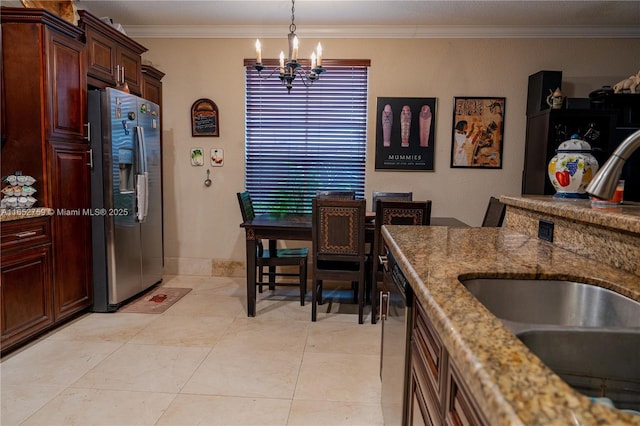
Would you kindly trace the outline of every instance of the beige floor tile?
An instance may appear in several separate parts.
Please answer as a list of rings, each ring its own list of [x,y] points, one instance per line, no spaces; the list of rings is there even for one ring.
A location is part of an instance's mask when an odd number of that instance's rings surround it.
[[[343,402],[337,401],[316,401],[294,400],[292,404],[291,410],[287,425],[292,426],[324,426],[328,425],[337,426],[381,426],[384,424],[380,404],[372,403]]]
[[[381,331],[380,323],[373,325],[369,323],[360,324],[352,322],[324,321],[320,321],[310,324],[309,331],[305,351],[310,352],[341,353],[371,355],[377,355],[380,353]]]
[[[158,315],[154,314],[120,313],[90,313],[60,329],[48,338],[55,339],[93,341],[102,341],[127,342],[143,329],[156,319],[158,319]]]
[[[192,288],[193,290],[197,290],[205,288],[211,288],[227,286],[231,284],[237,284],[238,278],[228,277],[195,276],[182,275],[178,276],[170,276],[163,279],[162,286],[171,287],[175,287]],[[243,282],[242,277],[239,282]]]
[[[241,353],[246,353],[266,351],[289,351],[301,354],[305,347],[305,341],[307,337],[308,321],[282,320],[274,320],[257,317],[255,318],[236,318],[229,327],[216,346],[216,350],[235,351]]]
[[[181,393],[186,394],[201,394],[227,396],[262,397],[273,398],[292,398],[302,358],[302,353],[279,351],[259,351],[251,350],[239,352],[235,350],[223,350],[215,347],[184,387]]]
[[[22,425],[154,425],[176,395],[165,393],[137,392],[90,389],[81,389],[69,388],[51,401],[36,413],[25,421]]]
[[[35,386],[31,383],[20,385],[10,385],[2,383],[0,401],[1,399],[0,414],[0,424],[4,426],[17,425],[34,413],[66,388],[66,386],[61,386],[41,385]]]
[[[143,329],[131,340],[132,343],[145,344],[152,344],[170,346],[188,346],[213,347],[219,340],[232,322],[233,318],[200,316],[160,315],[156,315],[158,318]]]
[[[47,385],[69,385],[77,380],[123,345],[118,342],[89,342],[46,339],[5,361],[0,364],[0,373],[3,385],[23,385],[27,383]]]
[[[381,386],[379,374],[380,361],[378,356],[374,355],[317,353],[305,352],[295,393],[294,400],[320,400],[375,403],[380,402],[380,392]]]
[[[86,388],[120,390],[178,393],[196,369],[205,358],[210,348],[145,345],[127,343],[72,385],[77,388]]]
[[[241,298],[229,296],[212,294],[205,294],[194,290],[185,296],[168,309],[163,315],[170,315],[195,316],[200,317],[209,316],[233,318],[241,314],[246,315],[245,302]]]
[[[274,425],[381,425],[379,362],[380,324],[369,325],[369,306],[365,307],[365,324],[357,324],[357,305],[353,304],[348,284],[326,283],[324,305],[319,306],[318,322],[311,323],[310,284],[305,306],[300,306],[297,287],[281,287],[257,295],[257,314],[255,318],[246,317],[246,278],[173,276],[164,278],[163,286],[186,287],[194,289],[163,314],[87,314],[3,359],[0,365],[2,383],[0,424],[36,424],[59,425],[75,424]]]
[[[290,410],[291,400],[287,399],[250,398],[194,395],[178,395],[157,423],[157,425],[174,425],[178,426],[197,425],[222,426],[252,426],[286,425],[288,415]]]
[[[305,321],[310,321],[311,315],[311,307],[310,300],[306,301],[305,306],[300,305],[298,296],[294,297],[283,296],[275,294],[276,295],[258,296],[256,307],[256,318]]]

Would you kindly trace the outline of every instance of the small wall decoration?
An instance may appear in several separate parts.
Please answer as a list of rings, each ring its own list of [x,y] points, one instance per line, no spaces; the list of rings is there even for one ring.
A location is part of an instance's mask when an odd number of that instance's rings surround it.
[[[191,113],[192,135],[194,137],[208,136],[213,137],[219,137],[219,114],[217,105],[212,100],[204,98],[200,98],[191,106]]]
[[[453,122],[451,152],[451,168],[489,168],[498,169],[502,168],[502,161],[505,101],[505,97],[454,97]]]
[[[223,149],[218,149],[215,148],[211,149],[211,155],[210,162],[211,160],[211,165],[215,167],[222,167],[224,163],[224,153]]]
[[[200,147],[196,147],[191,149],[191,153],[190,157],[192,166],[203,166],[204,164],[204,149]]]
[[[381,169],[416,170],[434,171],[434,148],[436,98],[381,98],[377,99],[376,124],[376,155],[375,166],[376,170]]]

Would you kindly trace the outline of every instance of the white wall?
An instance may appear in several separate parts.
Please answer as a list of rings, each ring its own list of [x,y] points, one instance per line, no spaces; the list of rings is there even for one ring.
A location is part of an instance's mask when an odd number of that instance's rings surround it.
[[[379,39],[355,40],[322,39],[325,58],[371,59],[369,94],[369,116],[366,191],[368,201],[373,190],[396,191],[413,191],[415,199],[432,199],[432,216],[454,216],[474,226],[480,224],[489,195],[520,194],[524,152],[528,76],[541,70],[563,70],[563,93],[570,97],[587,97],[591,91],[614,83],[638,71],[640,63],[636,52],[640,51],[640,40],[612,39],[480,39]],[[235,192],[244,191],[244,78],[243,59],[254,55],[253,39],[138,39],[149,51],[143,56],[166,74],[163,83],[165,251],[167,273],[221,274],[241,272],[244,255],[244,232],[239,226],[241,219]],[[374,171],[376,97],[437,97],[435,172]],[[493,96],[506,97],[503,169],[453,169],[449,168],[453,96]],[[219,108],[220,137],[191,137],[190,107],[198,98],[211,98]],[[222,168],[190,166],[189,152],[191,147],[224,148],[225,162]],[[263,41],[263,58],[275,58],[287,42],[284,38]],[[301,40],[301,55],[311,51],[319,40]],[[213,185],[207,188],[203,184],[207,168],[211,168]]]

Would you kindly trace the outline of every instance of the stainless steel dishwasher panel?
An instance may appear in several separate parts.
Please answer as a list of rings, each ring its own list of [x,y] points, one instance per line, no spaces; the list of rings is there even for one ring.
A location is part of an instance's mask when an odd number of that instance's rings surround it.
[[[410,328],[411,309],[413,297],[413,293],[409,284],[392,255],[390,253],[385,268],[383,288],[380,300],[382,332],[381,371],[382,386],[381,401],[385,426],[405,425],[406,421],[409,368],[409,350],[408,339]]]

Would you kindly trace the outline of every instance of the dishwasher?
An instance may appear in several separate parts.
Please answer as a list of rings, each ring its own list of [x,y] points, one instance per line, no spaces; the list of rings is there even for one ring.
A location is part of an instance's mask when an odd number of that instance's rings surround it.
[[[385,425],[394,426],[406,424],[406,409],[408,390],[409,364],[409,349],[408,338],[411,328],[411,312],[413,300],[413,292],[411,287],[392,254],[388,253],[386,260],[381,259],[385,271],[383,284],[380,293],[380,313],[382,332],[381,369],[380,373],[382,382],[381,403]]]

